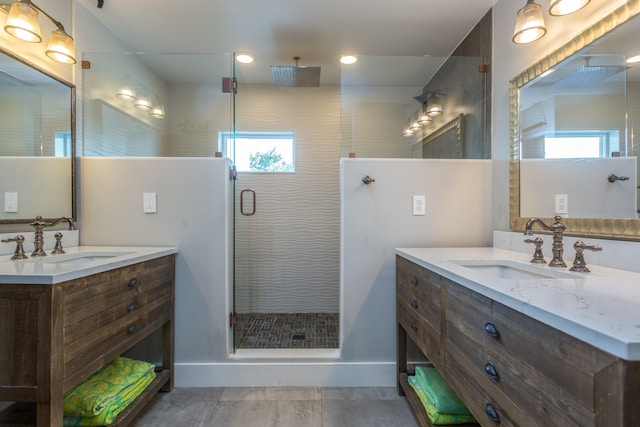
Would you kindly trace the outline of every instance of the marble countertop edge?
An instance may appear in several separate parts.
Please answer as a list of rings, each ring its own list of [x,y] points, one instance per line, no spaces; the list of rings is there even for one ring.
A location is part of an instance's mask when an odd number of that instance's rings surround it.
[[[396,248],[397,254],[421,266],[429,269],[480,294],[611,354],[626,360],[640,360],[640,317],[636,313],[640,300],[640,273],[590,265],[592,273],[570,273],[576,278],[548,279],[502,279],[490,278],[453,262],[457,259],[507,259],[529,264],[530,254],[495,248]],[[546,266],[540,266],[540,271],[559,270]],[[568,267],[560,270],[568,272]]]

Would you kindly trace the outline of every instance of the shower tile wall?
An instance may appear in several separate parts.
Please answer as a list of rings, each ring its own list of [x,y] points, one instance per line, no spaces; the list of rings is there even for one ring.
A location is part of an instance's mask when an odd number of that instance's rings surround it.
[[[294,131],[296,135],[296,172],[272,174],[239,174],[236,187],[238,193],[248,187],[256,192],[256,212],[254,216],[236,215],[236,312],[244,313],[339,313],[339,284],[340,228],[339,224],[340,96],[338,87],[304,88],[278,88],[271,86],[243,86],[240,82],[236,103],[237,131]]]

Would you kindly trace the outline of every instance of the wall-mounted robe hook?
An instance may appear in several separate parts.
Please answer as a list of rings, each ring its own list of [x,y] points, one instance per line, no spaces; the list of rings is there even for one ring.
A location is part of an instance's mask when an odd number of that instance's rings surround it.
[[[612,183],[619,180],[620,181],[625,181],[630,179],[629,177],[625,176],[618,176],[614,174],[610,174],[607,179],[608,179],[608,181]]]
[[[362,182],[367,185],[368,185],[373,182],[375,182],[375,179],[374,179],[368,175],[363,178],[362,177]]]

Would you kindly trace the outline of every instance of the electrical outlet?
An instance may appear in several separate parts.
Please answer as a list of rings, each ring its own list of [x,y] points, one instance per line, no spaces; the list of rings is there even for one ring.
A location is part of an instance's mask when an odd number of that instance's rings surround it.
[[[4,212],[11,213],[17,213],[18,211],[18,193],[16,192],[5,192],[5,195]]]
[[[555,213],[558,214],[568,214],[568,195],[566,194],[556,194],[555,197]]]
[[[426,207],[425,196],[423,195],[414,195],[413,197],[413,201],[412,212],[414,216],[424,216],[426,213]]]
[[[143,209],[144,213],[156,213],[157,211],[157,200],[156,193],[143,193]]]

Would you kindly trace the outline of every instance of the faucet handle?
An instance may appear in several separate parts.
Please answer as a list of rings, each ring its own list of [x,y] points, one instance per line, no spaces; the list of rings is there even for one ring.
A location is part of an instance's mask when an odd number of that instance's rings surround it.
[[[540,264],[546,264],[543,254],[541,249],[544,242],[542,238],[538,237],[534,239],[525,239],[524,242],[530,244],[535,244],[535,249],[533,257],[530,262]]]
[[[14,238],[3,239],[0,241],[5,243],[12,242],[16,242],[16,248],[12,257],[11,260],[26,259],[29,257],[24,253],[23,243],[25,239],[24,236],[19,234]]]
[[[583,254],[584,250],[598,251],[602,251],[602,247],[595,245],[587,245],[581,240],[577,240],[574,245],[574,249],[576,250],[576,254],[575,259],[573,265],[570,269],[570,271],[581,272],[591,272],[587,267]]]
[[[54,236],[56,241],[55,244],[54,248],[51,253],[52,254],[64,254],[65,252],[63,249],[61,239],[62,241],[63,234],[60,232],[56,232]]]

